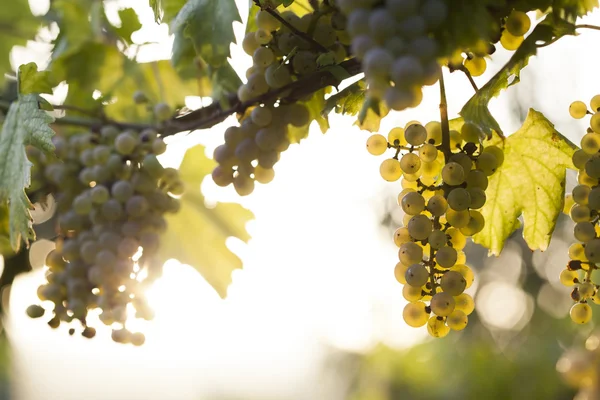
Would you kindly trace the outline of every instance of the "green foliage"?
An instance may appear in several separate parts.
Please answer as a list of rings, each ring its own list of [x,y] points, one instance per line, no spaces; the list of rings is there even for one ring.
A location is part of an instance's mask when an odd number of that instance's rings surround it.
[[[331,96],[326,100],[323,112],[326,115],[333,111],[339,114],[353,116],[357,114],[361,111],[363,103],[365,99],[366,87],[366,83],[362,80],[356,82],[339,92]]]
[[[224,65],[230,54],[229,45],[236,42],[233,30],[233,22],[242,22],[234,0],[189,0],[181,9],[171,24],[171,29],[175,34],[175,42],[190,41],[199,57],[212,66],[218,67]],[[207,21],[199,24],[198,21]]]
[[[575,34],[575,26],[550,14],[542,21],[524,41],[511,58],[496,75],[489,80],[464,106],[460,113],[466,121],[475,123],[491,138],[492,130],[502,136],[503,133],[498,123],[489,111],[488,106],[491,99],[499,95],[501,91],[520,81],[520,71],[527,66],[529,58],[536,54],[537,50],[540,45],[546,44],[563,36]]]
[[[131,44],[132,43],[131,36],[134,32],[142,28],[142,26],[135,11],[131,8],[127,8],[118,11],[119,16],[121,20],[121,27],[115,29],[118,34],[127,42]]]
[[[489,249],[492,254],[498,255],[508,237],[516,229],[517,219],[522,213],[524,220],[523,237],[532,250],[545,250],[549,243],[564,202],[565,180],[566,168],[574,169],[571,158],[576,147],[558,132],[554,128],[553,124],[540,113],[531,109],[526,120],[519,130],[505,139],[495,136],[483,145],[495,145],[503,149],[505,157],[504,162],[490,178],[486,193],[488,201],[481,210],[486,222],[485,229],[473,237],[474,241]]]
[[[162,19],[162,0],[149,0],[149,4],[153,11],[155,18],[155,22],[160,23]]]
[[[9,58],[9,54],[14,45],[26,45],[27,41],[34,38],[40,23],[38,19],[31,14],[28,0],[15,0],[7,4],[3,5],[0,15],[0,84],[4,83],[4,75],[12,71]]]
[[[241,260],[227,248],[225,242],[227,238],[233,236],[245,241],[250,239],[244,225],[253,218],[252,213],[237,204],[227,203],[220,203],[213,207],[209,207],[205,204],[205,200],[199,189],[204,178],[209,175],[216,165],[214,161],[206,158],[204,146],[198,145],[187,151],[180,168],[180,177],[186,186],[186,192],[181,198],[181,210],[176,214],[167,216],[168,231],[161,236],[161,245],[158,257],[163,262],[173,257],[181,262],[195,267],[222,297],[226,297],[227,287],[231,281],[231,272],[242,267]]]
[[[309,121],[305,126],[299,127],[289,126],[289,130],[288,137],[291,143],[297,143],[308,136],[310,126],[313,121],[317,121],[322,133],[326,133],[329,128],[329,124],[327,116],[322,113],[325,106],[325,102],[324,98],[325,90],[321,89],[313,94],[310,99],[304,102],[297,102],[304,105],[308,108],[310,114]]]
[[[360,113],[359,111],[358,119],[355,124],[361,129],[371,132],[378,132],[380,127],[380,121],[390,112],[384,102],[375,99],[367,98],[362,107]]]
[[[22,68],[23,76],[19,76],[20,86],[28,94],[21,94],[18,101],[12,103],[3,125],[0,135],[0,199],[3,203],[8,202],[9,212],[9,226],[11,247],[17,252],[23,239],[27,244],[36,238],[32,228],[30,210],[33,206],[23,190],[29,186],[31,179],[30,174],[31,162],[26,158],[25,145],[32,145],[46,153],[55,150],[51,140],[54,133],[49,126],[55,119],[39,108],[37,94],[29,92],[36,89],[46,90],[49,84],[43,80],[48,74],[41,73],[35,74],[37,68],[33,65],[27,65]]]

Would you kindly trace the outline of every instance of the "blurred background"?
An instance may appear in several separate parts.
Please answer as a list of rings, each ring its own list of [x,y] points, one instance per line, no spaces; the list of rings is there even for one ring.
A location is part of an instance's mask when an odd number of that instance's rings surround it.
[[[68,336],[63,329],[51,330],[45,323],[27,318],[24,309],[37,300],[36,288],[43,280],[43,260],[53,243],[38,241],[30,252],[34,272],[19,276],[1,299],[9,311],[3,323],[5,334],[0,342],[0,398],[20,400],[189,400],[287,400],[572,399],[577,392],[557,371],[557,363],[566,349],[584,344],[595,325],[574,326],[567,316],[572,301],[557,277],[568,260],[567,249],[572,241],[572,221],[562,214],[548,251],[531,253],[517,230],[499,257],[488,258],[486,250],[471,243],[466,247],[467,263],[477,272],[475,284],[466,292],[475,297],[476,309],[466,330],[435,341],[429,338],[425,330],[406,327],[401,315],[405,302],[393,274],[397,251],[391,238],[403,215],[395,200],[401,185],[386,183],[378,175],[380,159],[369,155],[364,148],[369,133],[357,130],[352,119],[331,115],[331,130],[324,136],[316,129],[299,145],[292,145],[275,168],[277,175],[272,183],[258,187],[252,196],[240,200],[231,188],[217,188],[208,177],[201,188],[209,201],[238,201],[255,213],[256,219],[247,225],[252,238],[247,245],[232,239],[227,245],[243,259],[245,269],[235,271],[227,299],[222,300],[192,267],[169,261],[149,297],[157,313],[155,321],[141,325],[148,339],[141,349],[115,344],[102,329],[94,340]],[[596,49],[600,32],[585,31],[578,37],[567,37],[541,51],[521,74],[521,81],[492,102],[491,109],[506,133],[516,131],[531,107],[544,113],[565,136],[577,144],[585,132],[585,122],[570,119],[567,106],[574,100],[587,101],[600,90]],[[106,1],[107,17],[117,19],[119,8],[134,7],[144,27],[133,35],[139,62],[169,58],[171,42],[166,25],[157,25],[145,0]],[[221,142],[224,129],[236,122],[231,118],[212,129],[170,137],[170,149],[162,160],[167,166],[177,166],[188,146],[205,143],[208,155]],[[426,89],[420,108],[390,115],[382,122],[382,133],[416,119],[423,123],[438,119],[438,87]],[[37,41],[12,50],[13,67],[32,61],[44,68],[57,30],[43,29]],[[450,116],[454,118],[473,90],[462,74],[446,74]],[[499,46],[484,76],[475,79],[482,86],[511,56]],[[232,46],[233,65],[241,76],[252,61],[236,46]],[[49,0],[29,0],[33,12],[40,15],[48,10]],[[65,88],[59,88],[50,101],[57,103],[64,99]],[[199,108],[203,99],[186,98],[189,108]],[[599,12],[585,18],[585,23],[600,24]],[[247,15],[248,1],[238,0],[241,15]],[[567,192],[575,185],[575,172],[568,174]],[[239,43],[245,26],[235,24]],[[40,210],[35,216],[38,223],[48,217]],[[0,0],[1,7],[10,7],[10,1]],[[202,240],[202,232],[188,232]]]

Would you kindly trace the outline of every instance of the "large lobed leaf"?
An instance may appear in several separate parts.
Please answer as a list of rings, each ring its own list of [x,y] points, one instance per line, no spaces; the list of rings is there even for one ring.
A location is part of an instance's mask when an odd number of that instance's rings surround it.
[[[503,133],[498,123],[489,111],[488,106],[491,99],[499,95],[501,91],[518,82],[520,78],[520,71],[527,66],[530,57],[535,55],[540,44],[547,43],[563,36],[576,34],[574,25],[558,18],[550,13],[532,32],[525,40],[499,72],[495,75],[465,104],[460,113],[465,121],[477,123],[490,139],[493,130],[503,137]]]
[[[245,241],[250,239],[244,225],[253,218],[253,214],[249,211],[237,204],[229,203],[219,203],[214,207],[206,207],[204,197],[200,191],[200,186],[204,178],[212,172],[217,163],[205,157],[205,148],[199,145],[187,150],[180,167],[180,176],[186,186],[186,192],[181,198],[181,207],[180,212],[167,216],[168,230],[162,235],[159,257],[162,262],[172,258],[196,268],[218,293],[222,297],[226,296],[228,286],[231,282],[231,272],[242,267],[241,260],[226,247],[226,238],[233,236]]]
[[[532,250],[547,248],[558,217],[563,207],[565,187],[566,168],[574,169],[571,158],[576,146],[554,129],[553,124],[540,113],[531,108],[525,121],[519,130],[504,140],[496,135],[490,140],[486,141],[484,145],[495,145],[503,149],[505,157],[504,162],[490,178],[486,192],[487,202],[481,210],[486,222],[484,229],[473,237],[474,241],[488,248],[492,254],[498,255],[508,237],[516,228],[519,216],[523,214],[524,224],[523,237]]]
[[[39,107],[40,99],[36,93],[47,91],[49,84],[45,79],[48,75],[42,72],[38,73],[35,64],[28,64],[20,68],[19,79],[20,94],[19,99],[11,104],[0,134],[0,202],[4,204],[8,203],[9,215],[9,227],[11,247],[17,252],[23,239],[28,246],[29,240],[35,239],[30,212],[32,205],[25,193],[25,188],[29,187],[31,178],[30,173],[31,163],[27,158],[25,146],[32,145],[45,152],[50,152],[55,149],[51,139],[54,134],[49,125],[55,119]]]

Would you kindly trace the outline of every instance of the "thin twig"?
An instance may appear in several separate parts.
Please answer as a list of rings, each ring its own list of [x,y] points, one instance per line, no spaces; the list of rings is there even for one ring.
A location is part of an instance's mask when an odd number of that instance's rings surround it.
[[[476,93],[479,91],[479,90],[476,83],[473,78],[470,72],[465,66],[461,64],[460,66],[455,69],[459,70],[465,74],[471,85]]]
[[[600,30],[600,26],[598,26],[587,24],[580,24],[582,25],[577,25],[576,24],[575,29],[585,29]]]
[[[271,15],[276,19],[283,25],[292,31],[293,33],[307,42],[313,47],[318,50],[322,52],[330,52],[327,48],[316,41],[310,36],[295,27],[282,17],[276,10],[269,8],[260,8],[265,11]],[[259,0],[253,0],[257,7],[261,7]]]
[[[452,154],[450,146],[450,133],[448,117],[447,99],[446,96],[443,72],[442,73],[439,80],[440,92],[440,106],[439,104],[441,122],[442,136],[442,140],[441,149],[444,155],[446,163],[448,163]]]

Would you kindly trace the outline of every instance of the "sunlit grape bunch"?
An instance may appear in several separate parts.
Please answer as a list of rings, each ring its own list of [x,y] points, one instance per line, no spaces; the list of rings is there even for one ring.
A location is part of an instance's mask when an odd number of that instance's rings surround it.
[[[142,345],[145,340],[144,333],[127,331],[128,308],[132,308],[137,318],[152,319],[153,313],[145,300],[144,291],[147,285],[162,274],[162,266],[152,261],[160,243],[160,234],[166,230],[165,214],[179,210],[179,200],[172,196],[182,195],[184,187],[175,169],[163,167],[156,157],[166,151],[166,145],[156,132],[150,129],[139,132],[131,130],[121,131],[113,126],[105,126],[97,131],[54,137],[57,159],[47,159],[38,153],[37,158],[43,162],[34,171],[43,174],[57,202],[57,232],[56,249],[50,252],[46,259],[46,282],[38,288],[38,299],[54,303],[53,316],[47,323],[55,329],[61,324],[78,320],[82,326],[82,336],[89,338],[95,336],[96,330],[88,324],[88,313],[101,311],[99,318],[105,325],[113,327],[112,339],[116,342]],[[31,318],[38,318],[44,316],[44,309],[39,305],[32,305],[26,311]]]
[[[384,100],[388,107],[398,111],[417,106],[422,102],[422,86],[435,84],[439,80],[441,68],[436,58],[440,56],[438,43],[432,36],[432,32],[443,24],[448,14],[448,2],[441,0],[425,0],[407,1],[389,0],[382,2],[374,0],[355,1],[351,0],[338,0],[337,4],[347,16],[347,30],[352,39],[351,53],[361,60],[368,85],[370,97]]]
[[[567,196],[565,208],[569,207],[568,213],[575,223],[574,232],[574,238],[578,241],[570,246],[569,251],[570,262],[560,275],[561,284],[573,288],[571,296],[575,302],[570,311],[570,316],[573,321],[583,325],[592,319],[592,309],[590,303],[600,304],[599,285],[594,279],[594,273],[600,260],[600,228],[598,224],[600,208],[600,189],[599,185],[600,169],[600,95],[595,95],[590,102],[591,111],[583,101],[574,101],[569,108],[569,113],[573,118],[581,119],[590,114],[590,126],[580,142],[581,147],[573,155],[573,164],[578,170],[578,185],[574,187],[571,194]]]
[[[428,332],[435,337],[444,337],[452,330],[463,330],[468,322],[468,316],[474,309],[473,297],[463,292],[473,284],[474,274],[466,264],[466,258],[463,250],[469,237],[484,229],[484,217],[478,210],[485,205],[488,179],[503,162],[503,151],[496,146],[483,147],[480,141],[482,133],[476,125],[469,123],[463,124],[460,130],[449,130],[451,154],[447,162],[440,148],[442,140],[442,128],[439,122],[432,121],[424,126],[413,120],[404,128],[395,128],[390,131],[387,138],[380,134],[374,134],[367,141],[368,153],[379,156],[389,151],[394,155],[384,160],[380,168],[381,177],[390,183],[401,180],[402,190],[398,197],[398,203],[405,214],[403,226],[395,231],[393,239],[399,250],[398,255],[399,259],[394,272],[397,280],[403,285],[403,296],[408,302],[403,313],[405,322],[412,327],[427,326]]]
[[[573,400],[590,400],[598,398],[598,393],[600,393],[600,383],[597,376],[600,372],[600,334],[596,331],[591,334],[585,341],[584,346],[579,345],[575,345],[567,349],[556,363],[556,370],[564,381],[570,386],[580,390]]]

